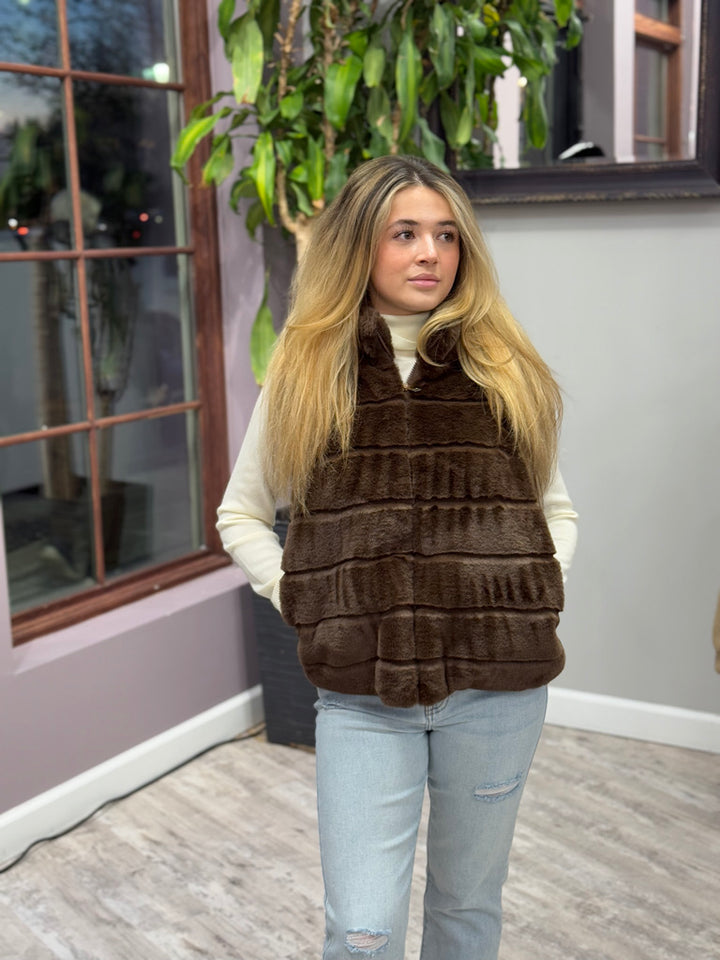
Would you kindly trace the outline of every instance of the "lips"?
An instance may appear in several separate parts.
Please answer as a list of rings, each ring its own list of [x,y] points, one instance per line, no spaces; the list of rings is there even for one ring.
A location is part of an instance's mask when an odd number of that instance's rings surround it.
[[[438,277],[430,274],[421,274],[416,276],[409,278],[409,282],[422,288],[431,288],[437,285],[440,281]]]

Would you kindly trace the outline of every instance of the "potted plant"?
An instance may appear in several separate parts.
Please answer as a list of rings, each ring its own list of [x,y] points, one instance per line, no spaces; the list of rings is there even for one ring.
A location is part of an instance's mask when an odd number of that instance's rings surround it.
[[[386,154],[416,154],[452,171],[492,166],[498,119],[496,83],[513,64],[525,80],[521,120],[529,147],[543,147],[549,131],[544,87],[556,61],[558,45],[575,46],[583,34],[575,0],[503,0],[438,3],[427,0],[308,0],[248,0],[246,11],[236,16],[236,0],[221,0],[217,24],[232,71],[233,87],[196,106],[179,136],[171,163],[180,174],[200,143],[209,138],[211,150],[201,172],[204,185],[218,184],[232,176],[230,204],[237,213],[244,212],[246,227],[253,238],[261,226],[277,227],[293,238],[300,258],[316,217],[341,189],[350,171],[363,160]],[[314,743],[314,692],[302,674],[295,652],[295,636],[266,601],[256,604],[259,652],[269,738],[276,742]],[[275,337],[267,286],[251,333],[250,352],[254,374],[261,385]],[[252,145],[249,161],[237,165],[232,145],[240,138],[249,138]]]
[[[244,211],[246,227],[253,238],[261,224],[277,225],[294,239],[300,257],[316,217],[341,189],[351,169],[366,158],[393,153],[419,154],[450,170],[492,167],[498,120],[496,83],[514,64],[524,81],[521,121],[528,146],[542,148],[549,132],[544,89],[557,59],[557,46],[576,47],[583,33],[576,0],[460,0],[456,3],[436,3],[429,0],[370,0],[249,0],[245,13],[235,17],[236,0],[221,0],[217,23],[232,70],[233,87],[196,106],[179,135],[171,163],[180,175],[200,142],[210,138],[211,149],[202,171],[203,184],[219,184],[232,176],[230,203],[236,212]],[[251,362],[260,384],[275,337],[266,289],[251,336]],[[232,144],[241,137],[252,141],[250,161],[237,165]]]

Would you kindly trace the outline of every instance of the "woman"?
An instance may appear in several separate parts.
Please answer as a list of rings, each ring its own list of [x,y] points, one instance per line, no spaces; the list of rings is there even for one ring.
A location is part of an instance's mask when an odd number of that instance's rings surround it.
[[[291,309],[218,516],[223,543],[259,593],[267,595],[298,632],[300,661],[319,691],[316,739],[320,844],[326,892],[325,960],[355,956],[403,960],[416,834],[426,785],[430,799],[422,960],[490,960],[497,957],[501,928],[501,895],[520,797],[543,724],[547,683],[561,671],[565,658],[555,630],[563,600],[563,579],[574,550],[576,517],[556,465],[560,396],[551,374],[505,306],[470,203],[453,179],[422,159],[393,156],[369,161],[358,168],[321,218],[294,281]],[[277,500],[291,504],[291,521],[284,553],[271,530]]]

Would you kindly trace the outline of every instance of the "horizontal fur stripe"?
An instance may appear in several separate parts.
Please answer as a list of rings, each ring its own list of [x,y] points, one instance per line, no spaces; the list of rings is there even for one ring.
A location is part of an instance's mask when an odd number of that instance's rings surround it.
[[[413,525],[413,506],[411,502],[402,504],[356,507],[350,510],[306,518],[301,516],[294,519],[288,531],[284,563],[286,572],[308,571],[351,560],[390,556],[407,552],[408,537]]]
[[[296,626],[316,622],[327,617],[379,613],[398,605],[412,601],[412,560],[407,557],[390,557],[377,560],[350,562],[321,571],[306,573],[285,573],[280,582],[282,612],[287,622]]]
[[[482,611],[443,613],[421,609],[395,608],[381,615],[354,618],[340,617],[323,620],[318,624],[299,628],[299,656],[304,666],[321,663],[339,667],[366,660],[381,659],[397,663],[436,660],[446,657],[471,660],[530,661],[557,658],[561,648],[555,634],[559,616],[553,611],[542,611],[530,614],[510,611]]]
[[[558,562],[552,557],[462,559],[462,576],[457,573],[457,557],[417,558],[414,570],[414,601],[417,605],[430,606],[445,610],[455,609],[494,608],[521,610],[546,609],[562,610],[564,598],[561,572]]]
[[[411,552],[419,556],[442,554],[464,554],[481,555],[487,552],[487,545],[492,544],[497,555],[522,556],[554,553],[554,548],[547,527],[539,515],[535,504],[482,501],[460,504],[449,502],[422,504],[402,503],[357,505],[348,510],[294,519],[288,533],[285,568],[289,572],[300,570],[310,571],[354,559],[367,559]]]
[[[451,417],[442,401],[416,401],[410,391],[403,396],[378,404],[367,404],[358,409],[351,442],[354,448],[369,446],[438,445],[460,443],[475,444],[488,447],[498,446],[500,439],[510,450],[510,445],[507,437],[500,438],[497,426],[484,403],[472,402],[453,404]]]
[[[450,499],[471,501],[499,497],[509,500],[537,502],[524,464],[516,457],[509,457],[505,451],[495,448],[456,445],[439,456],[437,449],[420,448],[353,450],[345,461],[338,459],[317,474],[308,492],[307,505],[312,513],[326,508],[335,510],[376,501],[417,499],[421,501]]]
[[[339,616],[369,616],[386,611],[396,606],[419,605],[441,610],[464,610],[505,609],[521,611],[561,610],[563,601],[563,589],[559,565],[553,557],[509,558],[460,558],[453,556],[425,558],[396,556],[376,560],[352,561],[318,571],[301,573],[287,572],[280,582],[282,611],[287,622],[297,626]]]
[[[564,654],[560,653],[557,658],[548,661],[502,662],[474,662],[463,660],[399,665],[382,661],[368,661],[341,668],[332,667],[326,664],[309,665],[306,669],[307,678],[316,686],[340,692],[364,695],[378,695],[383,702],[389,706],[408,708],[417,704],[430,705],[440,702],[453,692],[466,689],[493,691],[520,691],[549,683],[563,670]]]

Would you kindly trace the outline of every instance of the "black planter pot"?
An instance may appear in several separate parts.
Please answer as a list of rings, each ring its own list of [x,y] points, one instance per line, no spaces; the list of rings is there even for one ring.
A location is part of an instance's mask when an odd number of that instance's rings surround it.
[[[314,704],[317,698],[316,690],[306,678],[297,656],[297,635],[294,629],[287,625],[270,601],[253,593],[252,597],[260,677],[262,685],[267,738],[270,743],[315,747],[315,713]],[[279,520],[275,525],[275,530],[283,544],[287,528],[287,521]]]

